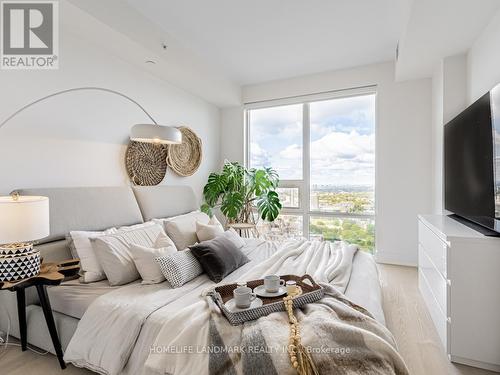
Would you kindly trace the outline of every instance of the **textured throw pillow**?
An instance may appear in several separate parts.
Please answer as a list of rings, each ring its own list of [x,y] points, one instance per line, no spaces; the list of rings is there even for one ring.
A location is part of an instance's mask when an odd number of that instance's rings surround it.
[[[174,289],[179,287],[203,273],[203,270],[200,264],[189,249],[188,249],[156,258],[155,260],[157,261],[164,276]]]
[[[206,225],[198,221],[196,223],[196,231],[197,237],[199,242],[210,240],[224,233],[224,229],[222,225],[214,215]]]
[[[105,273],[110,285],[122,285],[133,281],[139,278],[140,276],[132,258],[131,245],[139,245],[152,248],[160,235],[165,235],[163,228],[159,225],[152,225],[133,230],[119,231],[115,234],[98,237],[92,241],[98,259]]]
[[[166,233],[174,242],[178,250],[184,250],[189,246],[194,244],[199,241],[196,232],[196,223],[199,222],[206,225],[209,221],[208,215],[199,211],[194,211],[187,214],[165,219],[158,219],[155,221],[163,223]]]
[[[202,242],[190,247],[193,254],[200,263],[203,269],[210,279],[217,283],[221,281],[225,277],[249,261],[249,260],[240,249],[240,245],[239,241],[235,241],[233,234],[229,231],[211,240]]]
[[[80,259],[80,281],[83,283],[89,283],[99,281],[105,279],[106,276],[102,267],[99,262],[92,244],[91,239],[97,238],[97,237],[117,232],[116,228],[112,228],[102,232],[96,231],[71,231],[67,237],[72,256]]]
[[[173,244],[169,246],[156,248],[146,247],[139,245],[131,245],[131,251],[134,263],[142,279],[142,284],[152,284],[159,283],[165,280],[165,278],[158,263],[155,259],[162,256],[172,254],[177,252],[177,250]]]

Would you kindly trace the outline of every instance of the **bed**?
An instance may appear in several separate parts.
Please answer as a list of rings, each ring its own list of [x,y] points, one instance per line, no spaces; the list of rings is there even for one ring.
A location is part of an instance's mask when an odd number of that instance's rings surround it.
[[[51,207],[51,235],[39,246],[45,259],[50,260],[69,259],[71,255],[64,237],[70,230],[101,230],[114,226],[128,225],[145,222],[154,218],[169,217],[189,212],[197,208],[196,199],[192,190],[186,186],[158,186],[154,187],[101,187],[45,189],[28,189],[20,190],[20,194],[49,196]],[[142,295],[146,289],[137,281],[127,285],[118,287],[110,286],[106,280],[88,284],[81,284],[76,279],[55,287],[50,287],[48,291],[63,350],[67,348],[77,329],[80,321],[91,307],[111,296],[120,294],[120,290],[135,290]],[[149,347],[169,316],[175,314],[187,306],[199,302],[201,294],[212,282],[203,274],[186,284],[181,292],[177,291],[173,297],[161,287],[158,291],[166,299],[171,298],[170,302],[150,311],[143,323],[139,324],[140,328],[133,348],[124,360],[125,367],[112,371],[87,365],[86,367],[102,373],[139,373],[148,357],[148,352],[143,349]],[[352,259],[352,269],[346,282],[345,297],[368,310],[379,323],[385,324],[377,268],[372,255],[357,250]],[[48,334],[43,323],[43,316],[34,294],[27,293],[28,342],[45,350],[53,351]],[[248,239],[246,251],[251,261],[228,276],[223,282],[234,281],[273,255],[279,248],[281,244]],[[0,303],[5,307],[0,320],[0,328],[5,331],[9,328],[12,335],[18,337],[19,331],[17,323],[15,301],[10,293],[4,292],[0,294]],[[156,287],[150,287],[153,295],[157,292]]]

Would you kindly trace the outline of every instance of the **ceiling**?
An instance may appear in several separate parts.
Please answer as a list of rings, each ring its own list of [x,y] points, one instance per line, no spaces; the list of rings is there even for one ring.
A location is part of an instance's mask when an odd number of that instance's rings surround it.
[[[204,60],[219,68],[235,83],[244,85],[313,73],[393,60],[398,39],[407,22],[411,0],[251,0],[213,0],[207,1],[193,0],[171,1],[147,0],[127,0],[129,4],[182,45]]]
[[[399,58],[396,64],[396,80],[402,80],[431,77],[434,69],[442,58],[467,51],[500,7],[500,0],[177,0],[68,0],[72,5],[95,19],[94,23],[79,17],[69,17],[70,7],[64,2],[64,17],[74,30],[81,30],[81,35],[101,44],[114,53],[155,75],[220,107],[241,105],[241,86],[298,76],[395,60],[395,51],[399,40]],[[145,60],[153,60],[157,64],[144,64]]]
[[[396,65],[396,79],[403,80],[430,77],[441,59],[448,56],[466,52],[484,29],[500,6],[500,0],[414,0],[412,5],[409,20],[401,35],[398,61]]]

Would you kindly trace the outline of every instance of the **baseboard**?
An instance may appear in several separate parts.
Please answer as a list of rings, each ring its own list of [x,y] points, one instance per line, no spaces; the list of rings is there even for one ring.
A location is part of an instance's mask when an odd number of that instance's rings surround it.
[[[451,362],[462,364],[469,366],[488,370],[496,372],[500,372],[500,365],[487,363],[473,360],[451,355],[450,358]]]
[[[396,265],[413,267],[417,267],[417,261],[412,258],[403,256],[398,253],[382,252],[377,252],[374,256],[377,263],[384,264]]]

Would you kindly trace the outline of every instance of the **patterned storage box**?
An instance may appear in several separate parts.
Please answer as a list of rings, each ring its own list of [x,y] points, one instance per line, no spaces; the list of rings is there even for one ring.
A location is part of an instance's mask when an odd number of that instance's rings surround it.
[[[39,251],[33,248],[33,245],[29,245],[16,247],[0,247],[0,281],[16,281],[28,278],[39,274],[41,260]]]
[[[216,287],[213,292],[209,293],[211,297],[219,307],[225,316],[232,325],[238,325],[248,321],[255,320],[263,316],[269,315],[274,312],[285,311],[283,296],[270,298],[259,297],[263,302],[262,306],[241,311],[235,312],[231,312],[226,308],[225,303],[233,298],[233,291],[237,286],[237,284],[229,284]],[[291,280],[296,281],[297,285],[302,288],[303,294],[293,299],[293,305],[295,309],[306,304],[315,302],[324,297],[324,289],[315,282],[309,274],[303,276],[289,275],[279,276],[286,281]],[[264,279],[260,279],[247,282],[247,286],[253,289],[258,286],[264,283]]]

